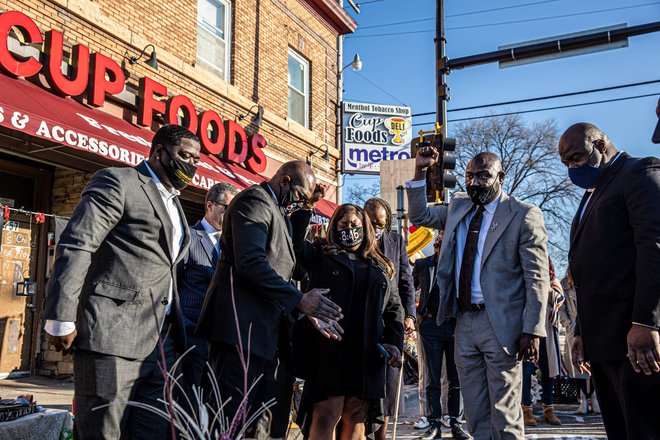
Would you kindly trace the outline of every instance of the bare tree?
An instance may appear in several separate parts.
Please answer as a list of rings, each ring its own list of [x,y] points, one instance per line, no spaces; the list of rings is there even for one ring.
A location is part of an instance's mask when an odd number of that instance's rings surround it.
[[[555,265],[565,269],[570,226],[580,195],[577,188],[568,179],[565,167],[560,161],[556,150],[558,131],[553,119],[527,125],[519,114],[464,122],[456,126],[455,136],[457,140],[457,167],[458,185],[460,190],[464,190],[464,172],[469,160],[479,152],[488,151],[495,153],[501,160],[506,176],[503,186],[504,191],[509,195],[537,206],[543,211],[549,240],[549,251]]]
[[[345,199],[346,203],[351,203],[362,207],[369,198],[381,195],[380,194],[380,184],[376,182],[370,185],[358,184],[352,184],[346,188]]]

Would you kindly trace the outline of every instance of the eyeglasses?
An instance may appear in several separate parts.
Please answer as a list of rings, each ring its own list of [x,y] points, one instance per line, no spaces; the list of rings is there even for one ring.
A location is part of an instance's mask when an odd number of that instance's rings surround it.
[[[225,208],[229,206],[229,204],[222,203],[213,201],[211,202],[215,205],[226,207]]]
[[[387,225],[386,224],[382,224],[372,223],[372,226],[376,229],[386,229],[387,227]]]

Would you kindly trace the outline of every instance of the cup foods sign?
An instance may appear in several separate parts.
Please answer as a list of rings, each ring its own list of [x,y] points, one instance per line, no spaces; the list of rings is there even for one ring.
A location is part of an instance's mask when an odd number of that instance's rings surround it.
[[[405,107],[360,103],[344,102],[342,120],[343,162],[343,172],[353,174],[380,174],[380,162],[384,160],[410,159],[410,144],[412,137],[412,129],[411,108]]]

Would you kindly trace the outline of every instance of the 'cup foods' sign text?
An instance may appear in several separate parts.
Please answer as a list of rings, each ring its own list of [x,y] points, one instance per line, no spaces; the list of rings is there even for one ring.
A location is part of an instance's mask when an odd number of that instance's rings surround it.
[[[412,137],[412,128],[411,109],[406,107],[361,103],[343,102],[342,129],[343,155],[343,171],[352,174],[380,174],[380,162],[384,160],[410,159],[410,144]]]
[[[20,11],[8,11],[0,14],[0,71],[16,77],[32,78],[42,72],[52,91],[62,96],[78,96],[86,94],[88,104],[95,107],[103,107],[107,95],[118,95],[124,90],[126,78],[121,66],[114,60],[98,52],[92,53],[88,47],[82,44],[75,44],[71,50],[70,74],[66,75],[61,68],[65,59],[63,34],[56,30],[48,30],[43,37],[41,31],[34,21]],[[257,132],[249,135],[242,126],[230,119],[223,120],[215,110],[198,111],[190,98],[183,94],[172,95],[165,86],[150,78],[144,77],[139,79],[139,89],[137,103],[137,124],[146,127],[152,127],[153,115],[161,115],[166,123],[180,123],[199,136],[203,152],[237,164],[244,164],[247,169],[257,174],[266,171],[267,159],[262,149],[266,146],[266,139]],[[8,38],[12,29],[21,36],[24,44],[41,45],[41,59],[17,57],[9,51]],[[180,120],[180,113],[185,116]]]

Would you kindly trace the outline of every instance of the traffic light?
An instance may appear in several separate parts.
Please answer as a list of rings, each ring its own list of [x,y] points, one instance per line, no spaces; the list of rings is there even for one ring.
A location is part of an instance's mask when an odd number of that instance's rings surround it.
[[[457,178],[450,172],[455,169],[456,163],[456,157],[447,153],[455,152],[456,141],[452,138],[445,138],[440,134],[434,136],[432,146],[438,150],[439,154],[438,162],[427,170],[427,201],[434,203],[438,203],[444,201],[444,190],[448,188],[450,189],[456,187]]]

